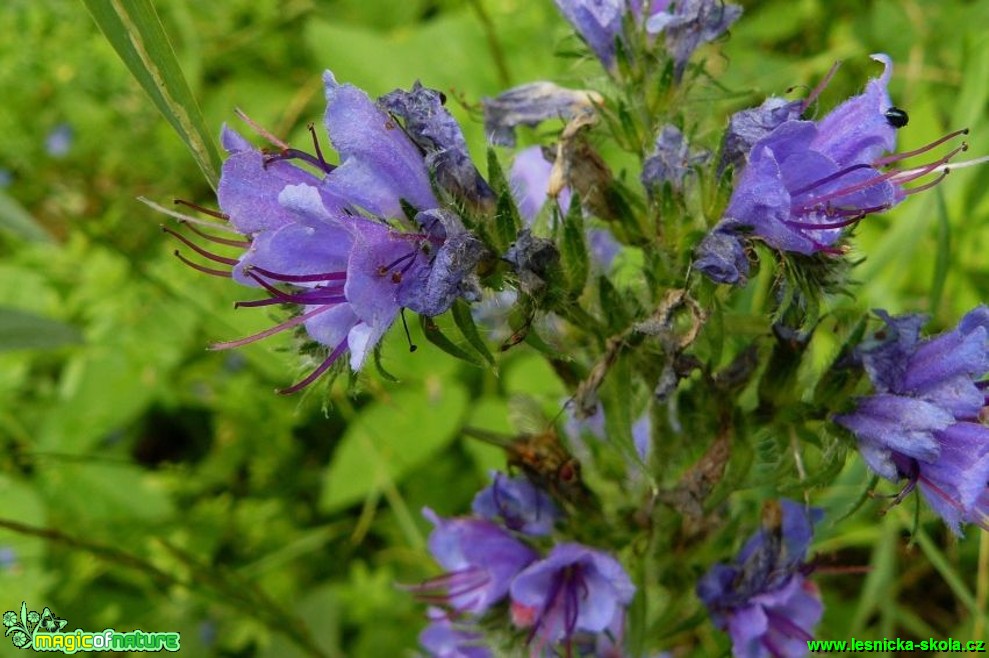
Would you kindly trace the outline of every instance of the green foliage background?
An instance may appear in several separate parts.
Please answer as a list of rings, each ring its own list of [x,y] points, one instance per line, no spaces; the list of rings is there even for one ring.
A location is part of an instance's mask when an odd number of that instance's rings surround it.
[[[329,391],[284,398],[273,393],[305,372],[287,339],[276,338],[232,353],[206,352],[204,345],[257,331],[271,323],[264,311],[232,310],[244,289],[190,271],[170,255],[175,246],[157,228],[165,220],[135,199],[213,201],[211,189],[180,139],[134,80],[79,1],[8,0],[0,10],[0,167],[10,178],[0,194],[0,551],[10,549],[0,567],[0,609],[49,606],[74,629],[181,630],[184,656],[409,656],[423,622],[423,608],[396,586],[436,574],[423,545],[429,528],[418,511],[427,504],[442,514],[462,513],[503,455],[457,436],[463,422],[511,432],[507,399],[527,393],[554,415],[566,390],[546,364],[525,346],[498,356],[497,369],[480,369],[451,359],[413,332],[419,350],[411,355],[398,328],[385,339],[382,364],[400,383],[362,374],[354,396],[340,383]],[[211,134],[239,107],[276,134],[305,145],[307,123],[322,118],[322,69],[378,95],[418,79],[465,102],[449,104],[462,123],[476,159],[483,163],[484,147],[476,102],[514,84],[545,78],[573,84],[598,73],[593,64],[557,55],[574,50],[575,40],[549,0],[227,0],[219,3],[170,0],[155,3]],[[727,114],[795,85],[814,85],[838,58],[847,60],[824,95],[827,107],[856,90],[876,69],[866,55],[885,51],[898,63],[891,90],[896,104],[911,113],[901,149],[917,148],[951,129],[969,126],[974,155],[989,153],[989,2],[769,0],[751,3],[729,38],[706,52],[708,68],[724,72],[697,113],[711,114],[697,139],[715,149]],[[827,607],[818,638],[896,636],[986,638],[989,542],[974,529],[958,542],[938,524],[926,524],[911,538],[913,502],[880,517],[881,501],[873,501],[837,526],[825,523],[813,548],[836,564],[869,571],[819,576]],[[855,270],[860,306],[931,313],[942,328],[988,296],[989,167],[954,172],[942,186],[862,225],[856,242],[867,260]],[[836,484],[812,498],[836,520],[862,497],[870,479],[860,461],[851,457]],[[482,4],[504,54],[509,81],[498,71],[478,9]],[[75,135],[65,156],[48,154],[45,139],[62,123]],[[698,652],[725,653],[724,636],[701,624]],[[737,544],[703,546],[707,564],[728,558]],[[754,529],[756,516],[742,498],[741,535]],[[671,649],[682,629],[669,628]]]

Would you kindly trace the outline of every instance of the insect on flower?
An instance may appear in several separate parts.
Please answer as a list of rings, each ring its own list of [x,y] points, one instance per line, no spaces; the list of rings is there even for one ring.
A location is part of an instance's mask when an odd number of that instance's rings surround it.
[[[568,451],[553,427],[537,433],[523,433],[513,437],[472,427],[464,427],[464,434],[504,449],[507,455],[509,468],[521,470],[536,486],[545,490],[563,504],[586,504],[592,500],[592,496],[582,479],[580,462]]]

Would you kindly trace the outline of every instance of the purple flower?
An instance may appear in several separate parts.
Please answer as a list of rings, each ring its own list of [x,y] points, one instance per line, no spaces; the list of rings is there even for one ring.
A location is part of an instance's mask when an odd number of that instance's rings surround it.
[[[857,355],[875,387],[875,394],[859,400],[854,413],[836,416],[835,421],[856,435],[863,458],[876,473],[892,481],[908,478],[908,483],[897,498],[898,502],[918,485],[926,500],[956,534],[960,534],[960,523],[974,523],[989,530],[989,428],[983,425],[986,383],[981,380],[989,373],[989,308],[981,306],[967,314],[956,328],[934,338],[921,339],[920,330],[927,319],[919,315],[890,316],[884,312],[877,312],[887,325],[882,337],[859,348]]]
[[[821,517],[820,510],[808,510],[798,503],[782,499],[778,526],[760,529],[744,546],[734,564],[717,564],[698,582],[697,593],[706,606],[716,626],[730,634],[735,658],[786,658],[806,655],[808,640],[813,639],[812,631],[820,619],[823,609],[817,588],[805,578],[805,555],[812,536],[812,525]]]
[[[668,124],[661,127],[652,152],[644,161],[641,179],[643,186],[650,192],[662,186],[663,182],[669,182],[674,190],[681,190],[686,176],[692,169],[706,162],[710,155],[706,150],[691,150],[683,133],[673,125]]]
[[[538,638],[541,644],[569,643],[577,631],[597,633],[605,630],[631,601],[636,590],[621,565],[609,555],[576,543],[566,543],[555,546],[546,558],[532,564],[515,577],[511,585],[512,615],[516,625],[531,627],[530,638]]]
[[[778,250],[808,255],[818,252],[841,253],[841,249],[833,246],[846,227],[856,223],[869,214],[890,209],[911,193],[923,190],[941,179],[907,190],[904,184],[945,168],[946,164],[965,144],[930,164],[903,171],[880,172],[880,167],[923,152],[963,132],[953,133],[921,150],[899,155],[881,156],[895,147],[896,129],[886,115],[892,108],[886,88],[892,71],[890,59],[884,55],[872,56],[886,66],[883,76],[869,82],[864,93],[845,101],[820,121],[785,120],[753,145],[723,218],[711,233],[723,234],[703,243],[694,265],[718,282],[743,281],[746,268],[742,266],[740,246],[725,236],[755,235]]]
[[[429,182],[428,172],[421,152],[389,115],[375,104],[363,91],[349,84],[339,84],[328,70],[324,75],[327,105],[325,121],[330,140],[340,156],[341,164],[327,175],[325,187],[328,192],[379,217],[395,218],[404,216],[401,200],[420,211],[439,207]]]
[[[593,111],[605,101],[598,92],[564,88],[550,82],[540,81],[515,87],[499,94],[496,98],[482,98],[485,132],[491,144],[502,146],[514,146],[516,142],[514,128],[520,125],[535,126],[547,120],[556,119],[566,122],[579,114]]]
[[[462,131],[456,121],[444,106],[445,96],[436,90],[425,88],[417,81],[409,92],[396,90],[380,98],[377,104],[393,115],[402,119],[406,133],[425,154],[425,164],[439,188],[446,191],[455,201],[476,209],[488,212],[493,209],[496,200],[494,192],[472,163]]]
[[[729,119],[729,125],[724,140],[718,170],[719,176],[729,166],[739,167],[745,162],[754,145],[785,122],[799,119],[808,104],[804,101],[790,101],[777,97],[769,97],[758,107],[735,112]]]
[[[536,486],[526,477],[510,478],[496,471],[491,471],[492,484],[479,492],[475,497],[472,504],[473,513],[482,518],[501,523],[510,530],[534,536],[549,535],[561,513],[557,506],[546,492]]]
[[[494,658],[494,654],[483,645],[483,637],[478,631],[468,624],[452,621],[447,614],[437,608],[430,608],[428,613],[431,623],[419,634],[419,643],[435,658]]]
[[[508,592],[514,577],[537,558],[537,553],[491,521],[471,518],[442,519],[427,507],[422,513],[435,525],[428,542],[429,550],[438,563],[448,572],[412,588],[425,600],[448,605],[457,612],[479,615],[501,600]]]
[[[193,229],[200,236],[215,243],[246,249],[238,259],[213,253],[170,231],[198,254],[211,261],[230,266],[230,271],[204,267],[179,257],[200,271],[230,277],[242,284],[263,289],[269,297],[238,304],[243,307],[292,305],[299,314],[259,334],[213,346],[217,349],[236,347],[300,326],[309,338],[325,348],[327,355],[308,377],[281,392],[295,392],[315,380],[348,350],[351,368],[358,371],[402,307],[430,317],[445,312],[459,296],[472,300],[480,297],[474,270],[485,250],[456,214],[440,206],[432,191],[422,154],[390,116],[373,103],[364,92],[350,85],[339,85],[328,71],[324,76],[328,104],[326,115],[327,130],[342,159],[339,167],[328,164],[317,147],[315,156],[278,143],[279,151],[271,155],[255,149],[240,135],[225,127],[221,140],[229,155],[223,166],[218,196],[223,218],[244,240],[231,240]]]
[[[517,153],[511,167],[509,174],[510,189],[516,201],[520,215],[527,226],[531,226],[547,201],[552,166],[552,155],[549,160],[542,146],[532,146]],[[569,188],[564,188],[556,200],[562,213],[568,213],[571,195]]]
[[[622,26],[627,7],[625,0],[555,0],[556,6],[600,60],[606,68],[611,68],[615,58],[616,41],[622,37]]]
[[[744,245],[740,237],[723,226],[719,226],[705,236],[694,252],[694,267],[717,283],[737,284],[744,283],[749,273],[749,264]]]
[[[728,3],[721,0],[675,0],[670,6],[661,11],[653,13],[646,22],[646,30],[651,34],[665,33],[665,43],[667,51],[674,60],[674,74],[677,81],[681,78],[690,57],[701,44],[713,41],[722,35],[741,16],[742,10],[740,6]]]

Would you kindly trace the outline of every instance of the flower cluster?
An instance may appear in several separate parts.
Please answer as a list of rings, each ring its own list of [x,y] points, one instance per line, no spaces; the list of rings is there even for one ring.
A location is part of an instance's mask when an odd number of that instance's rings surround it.
[[[871,344],[863,344],[856,352],[876,391],[859,401],[854,412],[836,416],[835,421],[856,434],[861,454],[873,471],[890,481],[909,480],[896,500],[900,500],[917,486],[931,506],[957,535],[962,523],[972,523],[989,530],[989,428],[984,423],[986,417],[989,362],[989,308],[982,306],[968,313],[954,329],[932,338],[920,338],[920,331],[927,319],[916,314],[893,317],[882,311],[877,312],[886,325]]]
[[[325,73],[325,128],[336,155],[325,158],[314,129],[312,153],[293,148],[250,123],[273,147],[263,151],[226,126],[216,222],[189,217],[189,229],[214,248],[171,230],[198,257],[181,259],[200,271],[229,278],[261,294],[240,307],[289,307],[291,317],[258,334],[213,346],[224,350],[293,329],[317,360],[310,374],[282,392],[299,391],[343,360],[360,371],[404,309],[422,316],[426,337],[454,357],[498,371],[501,363],[485,343],[499,333],[502,353],[517,347],[550,364],[542,376],[484,377],[467,386],[476,402],[502,395],[509,407],[562,407],[573,442],[564,447],[554,430],[528,433],[504,449],[519,478],[492,472],[492,483],[474,497],[470,515],[444,518],[425,507],[432,529],[427,545],[443,574],[407,588],[429,606],[419,644],[434,656],[485,658],[525,648],[533,656],[644,656],[649,641],[684,642],[683,650],[710,645],[697,613],[703,603],[715,627],[727,632],[738,658],[804,656],[824,609],[806,555],[822,511],[786,500],[765,505],[765,522],[732,562],[713,565],[699,581],[674,573],[685,560],[693,566],[735,526],[725,520],[730,494],[772,471],[780,477],[757,485],[763,491],[821,488],[843,465],[842,439],[821,430],[833,421],[856,436],[863,460],[881,477],[906,483],[896,501],[917,488],[955,534],[967,523],[989,529],[989,308],[978,307],[940,337],[921,337],[922,316],[879,313],[886,327],[863,343],[864,324],[851,336],[836,365],[805,391],[818,372],[809,341],[830,328],[821,319],[834,291],[851,292],[850,234],[857,223],[939,183],[965,145],[958,130],[913,151],[897,152],[898,133],[909,119],[891,100],[892,58],[873,54],[883,72],[829,112],[813,111],[838,65],[801,101],[774,97],[723,120],[696,110],[723,86],[709,83],[715,71],[694,54],[715,49],[743,11],[726,0],[555,0],[555,4],[602,66],[603,89],[566,88],[549,81],[528,82],[481,100],[489,166],[482,175],[441,92],[418,82],[375,99]],[[757,245],[773,251],[765,290],[743,292]],[[620,548],[629,565],[590,545]],[[871,394],[859,396],[863,372],[872,380]],[[452,311],[448,325],[427,319]],[[452,324],[461,334],[451,339],[441,333]],[[202,225],[237,234],[222,238]],[[537,389],[552,379],[553,393]],[[847,308],[832,314],[842,324]]]
[[[510,478],[494,472],[492,484],[475,497],[472,517],[443,519],[427,508],[423,513],[436,525],[429,539],[430,552],[447,573],[412,588],[423,600],[449,608],[448,615],[434,609],[430,624],[420,636],[420,643],[436,656],[483,656],[479,620],[508,598],[511,623],[527,632],[527,642],[536,654],[561,643],[569,651],[576,642],[585,643],[610,630],[609,642],[615,642],[613,630],[621,627],[625,608],[631,602],[635,588],[619,562],[606,553],[574,542],[557,543],[544,557],[533,547],[532,538],[548,535],[561,513],[550,497],[524,477]]]

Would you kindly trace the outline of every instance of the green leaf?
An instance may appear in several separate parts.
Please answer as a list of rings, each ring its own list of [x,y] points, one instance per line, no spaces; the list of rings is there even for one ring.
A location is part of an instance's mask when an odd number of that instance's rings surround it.
[[[48,242],[53,241],[52,237],[44,227],[22,206],[14,199],[0,190],[0,231],[6,231],[27,241]]]
[[[452,314],[454,321],[464,337],[468,342],[491,366],[495,366],[495,360],[480,334],[475,323],[468,304],[462,299],[457,299],[452,308]]]
[[[590,268],[587,243],[585,239],[583,221],[583,213],[580,202],[571,203],[569,211],[564,219],[562,247],[561,252],[563,266],[566,273],[569,294],[574,298],[579,297],[584,288]]]
[[[26,349],[53,349],[82,342],[82,334],[74,327],[52,319],[8,307],[0,307],[0,351]]]
[[[334,511],[347,507],[400,482],[402,478],[427,461],[455,437],[467,407],[468,395],[461,385],[445,385],[439,388],[426,386],[419,388],[405,387],[394,392],[388,399],[375,402],[365,407],[349,426],[326,473],[320,507],[325,511]]]
[[[448,354],[476,366],[483,367],[484,363],[474,354],[463,349],[448,338],[442,331],[433,318],[424,316],[420,316],[420,324],[424,334],[429,341]]]
[[[488,177],[492,188],[497,196],[496,212],[492,222],[491,231],[495,249],[499,253],[503,253],[515,240],[522,223],[508,182],[501,167],[494,149],[488,148]]]
[[[186,144],[210,185],[216,190],[220,158],[213,140],[207,130],[199,108],[185,78],[151,0],[82,0],[99,27],[125,64],[160,111]]]

